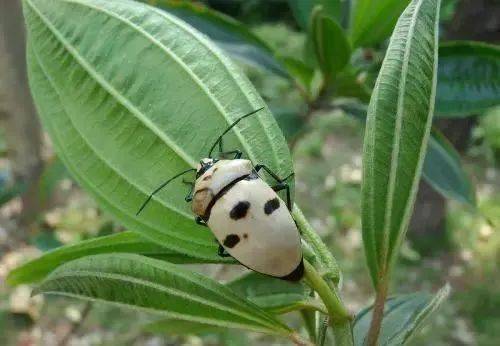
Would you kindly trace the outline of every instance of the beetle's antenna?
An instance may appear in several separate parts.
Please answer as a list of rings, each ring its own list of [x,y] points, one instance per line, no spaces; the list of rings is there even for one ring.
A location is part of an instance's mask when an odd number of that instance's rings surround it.
[[[184,171],[167,180],[167,181],[163,183],[151,193],[147,199],[142,205],[136,214],[136,216],[138,216],[150,201],[154,195],[162,189],[168,184],[175,179],[187,173],[192,171],[196,171],[196,169],[195,168],[191,168],[189,169]]]
[[[264,107],[262,107],[242,116],[232,123],[218,138],[215,142],[210,149],[208,156],[208,158],[211,158],[212,157],[212,153],[217,144],[221,141],[222,137],[227,133],[242,120],[264,109]]]

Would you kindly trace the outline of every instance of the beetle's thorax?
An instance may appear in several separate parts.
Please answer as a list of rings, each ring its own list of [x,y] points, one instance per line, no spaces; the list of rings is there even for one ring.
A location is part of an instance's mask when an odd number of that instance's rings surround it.
[[[196,214],[202,217],[206,217],[209,205],[213,204],[213,199],[225,188],[230,185],[235,181],[251,174],[253,169],[252,163],[248,160],[241,159],[227,160],[202,159],[198,167],[197,178],[195,184],[192,205],[192,211]]]

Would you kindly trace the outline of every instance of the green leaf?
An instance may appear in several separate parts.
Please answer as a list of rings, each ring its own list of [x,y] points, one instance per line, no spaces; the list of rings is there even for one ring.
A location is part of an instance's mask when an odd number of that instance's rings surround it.
[[[141,1],[157,7],[174,15],[188,23],[211,39],[222,49],[232,57],[250,65],[262,68],[279,76],[287,78],[288,74],[279,61],[275,58],[273,50],[263,41],[249,30],[244,24],[228,16],[197,3],[193,3],[185,1],[171,0],[141,0]]]
[[[312,13],[315,6],[320,5],[324,8],[325,15],[340,22],[342,18],[342,7],[341,0],[288,0],[289,5],[297,22],[301,28],[305,31],[309,31],[309,27]]]
[[[188,191],[179,179],[157,194],[138,218],[136,212],[151,192],[168,178],[189,167],[195,167],[201,158],[206,156],[217,136],[237,118],[265,104],[243,73],[204,36],[174,16],[149,6],[131,1],[80,0],[74,1],[24,0],[24,9],[29,38],[28,57],[30,85],[42,122],[50,135],[57,153],[77,182],[93,195],[103,209],[113,215],[128,229],[134,230],[173,251],[206,260],[218,261],[217,247],[210,232],[193,222],[194,216],[184,198]],[[283,135],[268,109],[264,110],[235,127],[224,139],[227,149],[240,149],[255,163],[264,163],[282,177],[292,172],[291,157]]]
[[[435,296],[425,293],[417,293],[392,297],[387,299],[385,306],[381,332],[379,339],[380,346],[403,345],[410,339],[429,318],[442,304],[449,295],[450,289],[449,285],[445,285]],[[358,313],[354,322],[353,334],[356,346],[364,346],[372,316],[372,307],[368,307]]]
[[[301,133],[305,130],[306,126],[304,118],[298,111],[296,107],[272,105],[271,103],[270,107],[275,117],[275,118],[283,132],[288,141],[292,141]]]
[[[313,11],[312,18],[312,27],[311,38],[313,42],[317,61],[323,74],[324,79],[327,83],[331,83],[335,77],[349,62],[351,53],[351,48],[342,28],[339,24],[325,14],[321,6],[316,6]]]
[[[385,40],[392,32],[399,16],[411,0],[356,0],[352,11],[351,24],[351,41],[354,47],[365,46],[373,46]]]
[[[282,313],[302,309],[320,310],[326,313],[325,307],[320,303],[309,296],[310,290],[300,282],[298,283],[289,282],[253,272],[236,279],[227,284],[232,290],[256,304],[262,308],[273,311],[275,313]]]
[[[219,333],[225,330],[221,327],[203,323],[188,321],[172,318],[164,318],[166,319],[161,319],[145,324],[141,329],[147,332],[156,334],[173,335],[177,335],[181,336],[188,335],[201,335],[209,333]]]
[[[314,69],[310,67],[300,60],[289,57],[283,57],[279,60],[281,60],[288,72],[297,82],[300,85],[310,94],[311,85],[314,75]]]
[[[441,44],[439,48],[439,57],[438,80],[436,102],[436,115],[443,117],[462,117],[484,112],[488,108],[500,104],[500,46],[477,42],[458,41]]]
[[[88,240],[82,241],[76,244],[64,246],[43,254],[43,255],[20,266],[10,272],[7,278],[7,282],[11,285],[27,284],[39,281],[45,278],[49,273],[62,264],[86,256],[107,253],[133,253],[164,260],[175,263],[200,263],[200,259],[190,257],[165,248],[150,241],[134,232],[127,231],[112,235],[100,237]],[[219,257],[219,262],[232,263]]]
[[[363,165],[362,213],[363,240],[368,264],[374,285],[378,287],[379,279],[387,276],[406,232],[413,207],[426,151],[432,122],[436,84],[439,0],[413,0],[399,19],[392,37],[374,89],[368,110],[367,125],[364,142]]]
[[[475,195],[474,190],[470,181],[463,169],[460,157],[454,148],[443,135],[436,130],[434,130],[429,140],[428,150],[426,155],[422,172],[423,177],[433,188],[444,196],[473,206],[475,205]]]
[[[116,305],[138,309],[177,319],[230,328],[235,328],[285,336],[291,333],[290,329],[274,317],[219,283],[201,275],[187,270],[180,266],[136,255],[126,254],[109,254],[85,257],[65,264],[55,270],[36,288],[35,293],[57,294],[112,303]]]

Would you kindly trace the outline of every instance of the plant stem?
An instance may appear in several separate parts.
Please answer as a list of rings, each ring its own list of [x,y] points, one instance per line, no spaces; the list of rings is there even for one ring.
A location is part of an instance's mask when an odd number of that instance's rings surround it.
[[[378,344],[378,340],[382,324],[385,303],[388,291],[388,279],[386,275],[382,275],[381,279],[380,279],[373,308],[373,312],[369,332],[368,331],[367,344],[370,346],[375,346]]]
[[[308,285],[315,290],[323,301],[329,313],[331,325],[334,329],[335,342],[337,346],[348,346],[353,345],[353,342],[351,330],[351,325],[350,325],[352,317],[342,303],[336,291],[335,287],[332,287],[327,284],[313,266],[308,262],[304,260],[305,272],[305,280]]]
[[[292,213],[294,218],[300,231],[302,236],[306,241],[312,248],[317,255],[320,263],[323,268],[327,270],[331,271],[334,277],[335,284],[337,284],[340,279],[340,271],[338,266],[334,258],[326,246],[318,235],[313,229],[299,208],[295,204]]]

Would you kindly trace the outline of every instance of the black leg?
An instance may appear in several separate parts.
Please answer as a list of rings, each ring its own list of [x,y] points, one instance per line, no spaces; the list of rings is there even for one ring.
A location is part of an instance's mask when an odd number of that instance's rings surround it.
[[[279,183],[282,183],[287,180],[295,174],[293,172],[284,178],[281,178],[277,175],[270,169],[266,166],[262,164],[259,164],[254,167],[254,168],[256,172],[258,172],[262,169],[263,169],[274,179]]]
[[[286,190],[286,198],[287,208],[288,208],[290,212],[292,209],[291,201],[290,188],[288,183],[279,183],[271,188],[276,192],[278,192],[282,190]]]
[[[188,194],[185,198],[186,203],[187,202],[191,202],[193,198],[194,189],[194,185],[196,185],[192,182],[187,181],[183,180],[183,183],[189,185],[190,185],[190,189]]]
[[[195,218],[195,222],[199,225],[201,225],[205,227],[209,227],[208,226],[205,221],[206,220],[203,220],[200,216],[196,216]]]
[[[232,256],[228,253],[226,251],[223,246],[219,244],[218,253],[219,256],[222,257],[230,257]]]

